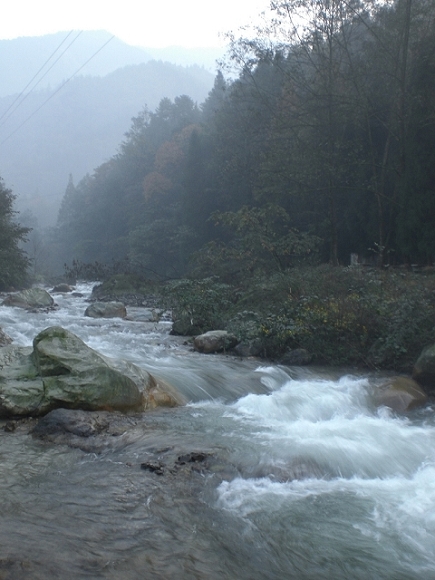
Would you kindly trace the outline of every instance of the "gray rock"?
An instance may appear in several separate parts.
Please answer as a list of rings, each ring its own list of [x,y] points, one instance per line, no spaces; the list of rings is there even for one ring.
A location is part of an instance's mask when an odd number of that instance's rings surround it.
[[[87,307],[85,312],[85,316],[95,318],[126,318],[127,314],[126,308],[124,304],[120,302],[113,301],[111,302],[95,302],[91,304]]]
[[[0,347],[2,347],[8,345],[12,343],[12,338],[10,338],[0,327]]]
[[[194,348],[199,352],[206,353],[206,354],[225,351],[225,350],[229,350],[237,344],[238,340],[235,336],[224,330],[216,330],[207,332],[198,336],[194,340]]]
[[[300,348],[294,349],[288,351],[280,358],[279,363],[283,365],[292,366],[302,366],[310,364],[312,360],[312,355],[305,349]]]
[[[434,345],[430,345],[423,349],[423,350],[416,362],[414,366],[412,377],[424,390],[427,394],[434,395],[435,393],[435,343]]]
[[[101,355],[86,345],[82,340],[72,333],[60,327],[50,327],[37,335],[33,342],[33,348],[7,346],[0,350],[0,417],[35,415],[42,415],[58,407],[95,411],[99,410],[142,411],[160,406],[176,406],[185,402],[182,396],[168,384],[155,378],[146,371],[130,363],[124,361],[116,362]]]
[[[51,292],[56,293],[69,293],[73,291],[73,288],[69,285],[65,283],[60,283],[52,288]]]
[[[427,396],[415,381],[409,378],[401,376],[396,376],[388,379],[380,388],[375,398],[378,405],[384,405],[399,413],[405,413],[417,407],[423,406],[427,401]]]
[[[37,425],[33,428],[31,432],[33,436],[43,439],[53,439],[60,435],[72,435],[87,438],[99,434],[108,430],[110,413],[104,412],[89,412],[85,411],[59,408],[50,412],[38,421]]]
[[[262,355],[263,349],[263,345],[261,339],[255,339],[251,340],[246,340],[241,342],[234,347],[235,354],[243,358],[250,357],[258,357]]]
[[[3,301],[3,305],[18,307],[26,309],[43,308],[50,308],[54,306],[54,301],[50,294],[45,290],[41,288],[32,288],[8,295]]]

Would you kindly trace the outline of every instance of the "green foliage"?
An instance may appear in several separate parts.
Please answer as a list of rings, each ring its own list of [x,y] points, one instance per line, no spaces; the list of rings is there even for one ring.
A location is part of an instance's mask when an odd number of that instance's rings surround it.
[[[197,280],[183,279],[168,283],[163,289],[163,303],[166,308],[172,308],[174,312],[174,320],[183,322],[183,326],[186,330],[179,334],[197,334],[211,330],[224,328],[233,297],[231,286],[219,282],[215,277]]]
[[[409,372],[422,349],[435,340],[435,279],[433,275],[387,272],[373,269],[351,268],[335,268],[323,266],[315,268],[297,268],[267,279],[263,278],[252,279],[244,291],[239,290],[237,304],[232,307],[233,315],[227,327],[242,340],[261,340],[264,355],[270,358],[279,358],[287,349],[304,348],[310,352],[318,364],[367,366],[374,368],[386,368]]]
[[[118,299],[124,301],[127,299],[138,297],[140,301],[146,298],[148,303],[154,303],[160,291],[159,286],[154,280],[148,279],[134,273],[113,273],[103,280],[98,286],[94,287],[92,295],[98,300],[102,298]]]
[[[12,287],[21,286],[27,282],[28,276],[27,270],[30,264],[30,262],[25,253],[20,247],[20,243],[25,241],[26,235],[31,229],[23,227],[15,221],[15,213],[13,209],[13,204],[15,197],[10,189],[5,188],[4,181],[0,179],[0,290],[8,289]]]
[[[300,263],[312,263],[316,261],[317,249],[321,240],[315,236],[301,232],[289,226],[289,216],[283,208],[273,203],[263,207],[242,207],[238,212],[216,212],[212,215],[212,219],[216,225],[224,226],[230,233],[230,241],[226,243],[211,242],[202,248],[194,257],[194,272],[211,271],[233,281],[237,280],[242,281],[243,277],[250,276],[254,273],[272,273]]]
[[[99,281],[106,280],[120,273],[124,274],[130,272],[130,265],[128,260],[116,261],[113,260],[110,264],[101,263],[96,261],[92,263],[86,263],[76,259],[73,259],[71,265],[64,263],[64,273],[65,279],[75,284],[77,280],[94,281]]]
[[[317,258],[335,265],[348,263],[351,252],[373,262],[373,247],[378,265],[397,262],[432,263],[435,258],[434,211],[434,156],[433,73],[435,69],[434,3],[419,0],[402,2],[379,5],[358,2],[278,0],[251,37],[232,38],[228,58],[236,73],[228,82],[220,71],[208,98],[200,108],[190,97],[163,98],[154,112],[146,107],[135,117],[116,155],[75,186],[70,180],[59,216],[58,242],[67,260],[108,262],[128,254],[137,267],[164,276],[221,275],[229,282],[263,272],[271,274]],[[299,18],[309,24],[296,29],[293,22]],[[189,271],[189,257],[195,255],[194,269]]]

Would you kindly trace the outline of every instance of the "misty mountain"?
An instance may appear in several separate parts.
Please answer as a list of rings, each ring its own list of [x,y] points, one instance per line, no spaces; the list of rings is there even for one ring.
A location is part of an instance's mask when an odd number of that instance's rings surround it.
[[[105,31],[65,31],[38,37],[24,37],[8,40],[0,40],[0,97],[14,94],[21,93],[34,76],[37,75],[25,92],[29,91],[37,84],[37,89],[54,88],[67,79],[81,68],[80,74],[96,76],[104,76],[124,66],[144,63],[153,60],[161,60],[184,66],[196,65],[203,66],[213,74],[216,69],[216,61],[223,56],[223,50],[216,48],[187,48],[174,46],[165,48],[146,48],[131,46]]]
[[[122,67],[104,76],[77,76],[61,88],[47,89],[33,92],[14,110],[16,96],[0,97],[0,175],[18,197],[16,205],[19,212],[29,208],[38,219],[41,226],[55,223],[60,202],[65,191],[69,174],[77,181],[114,155],[131,123],[131,119],[146,106],[153,111],[164,96],[172,99],[185,93],[199,104],[204,101],[213,84],[215,75],[198,66],[183,67],[165,62],[150,61],[145,63]]]
[[[190,48],[175,46],[169,46],[171,47],[157,48],[150,48],[146,47],[144,50],[151,55],[154,60],[161,60],[185,66],[196,64],[204,67],[211,72],[215,74],[217,67],[216,62],[223,58],[225,52],[224,49],[210,47],[196,48]]]
[[[131,46],[116,38],[106,31],[65,31],[38,37],[24,37],[8,40],[0,40],[0,96],[12,95],[22,91],[35,75],[38,75],[26,90],[30,90],[39,80],[38,89],[56,86],[72,75],[87,62],[80,74],[96,76],[103,76],[123,66],[143,63],[155,58],[143,49]],[[36,73],[47,63],[39,75]]]

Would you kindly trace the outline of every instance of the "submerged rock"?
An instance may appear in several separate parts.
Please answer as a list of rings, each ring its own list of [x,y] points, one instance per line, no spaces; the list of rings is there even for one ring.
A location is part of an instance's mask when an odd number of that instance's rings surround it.
[[[114,301],[110,302],[95,302],[91,304],[87,308],[85,312],[85,316],[95,318],[126,318],[127,314],[126,307],[122,302],[117,302]]]
[[[427,401],[427,396],[415,381],[409,378],[401,376],[397,376],[391,378],[381,386],[376,398],[377,405],[384,405],[399,413],[404,413],[413,409],[424,405]]]
[[[89,412],[78,410],[65,409],[61,408],[50,412],[38,421],[37,425],[33,428],[31,432],[33,436],[43,439],[54,439],[60,436],[71,435],[88,438],[99,434],[108,430],[109,426],[109,412]]]
[[[2,304],[6,306],[20,307],[25,309],[44,308],[50,308],[54,306],[54,301],[50,294],[45,290],[41,288],[32,288],[8,295],[4,300]]]
[[[0,350],[0,417],[34,415],[40,415],[58,407],[89,410],[130,411],[142,411],[160,406],[176,406],[185,402],[182,396],[171,386],[155,378],[143,369],[124,361],[116,362],[101,355],[86,345],[82,340],[72,333],[60,327],[50,327],[37,335],[33,342],[33,347],[5,347]]]
[[[207,332],[198,336],[194,340],[194,348],[199,352],[208,354],[211,353],[220,352],[231,349],[237,344],[238,340],[235,336],[224,330],[216,330]]]

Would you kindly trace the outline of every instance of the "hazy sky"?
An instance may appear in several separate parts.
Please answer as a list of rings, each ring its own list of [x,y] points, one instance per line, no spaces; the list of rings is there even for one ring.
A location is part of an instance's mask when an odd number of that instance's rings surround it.
[[[162,47],[176,45],[191,47],[220,46],[224,41],[218,37],[220,32],[235,31],[241,26],[247,24],[269,5],[269,0],[119,0],[115,3],[108,0],[11,0],[3,3],[0,24],[0,39],[7,39],[23,36],[37,36],[60,31],[81,30],[107,30],[129,44],[152,47]]]

